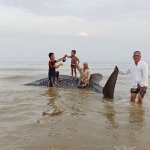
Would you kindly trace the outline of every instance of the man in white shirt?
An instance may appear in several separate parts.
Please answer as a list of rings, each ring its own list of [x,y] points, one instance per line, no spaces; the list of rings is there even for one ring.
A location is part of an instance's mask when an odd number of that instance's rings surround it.
[[[148,84],[148,66],[145,62],[141,61],[141,52],[139,51],[135,51],[133,55],[133,57],[134,63],[129,66],[126,70],[120,70],[119,68],[119,74],[126,75],[131,74],[132,83],[131,86],[131,91],[130,89],[131,95],[131,102],[135,102],[137,96],[138,94],[138,103],[141,104],[143,103],[143,100],[144,96],[146,93],[147,88]]]

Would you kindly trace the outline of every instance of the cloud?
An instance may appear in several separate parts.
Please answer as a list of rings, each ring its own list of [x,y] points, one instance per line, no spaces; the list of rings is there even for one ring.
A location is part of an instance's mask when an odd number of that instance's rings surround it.
[[[78,18],[82,18],[90,20],[95,20],[99,19],[104,20],[123,20],[127,19],[133,15],[137,14],[143,14],[145,12],[150,12],[150,1],[148,0],[140,1],[142,0],[93,0],[64,0],[35,0],[30,0],[30,4],[28,1],[24,0],[14,0],[16,1],[10,0],[1,0],[0,2],[2,6],[8,7],[12,6],[20,9],[20,8],[24,9],[33,14],[41,16],[54,16],[52,17],[59,16],[73,16]],[[139,18],[143,17],[140,15]]]
[[[150,46],[149,42],[150,38],[150,1],[148,0],[140,1],[142,0],[81,0],[35,0],[30,0],[30,4],[27,0],[0,0],[0,40],[1,50],[0,60],[7,58],[11,58],[11,54],[17,61],[19,58],[15,55],[24,53],[25,60],[31,59],[38,54],[37,58],[42,60],[41,56],[48,53],[50,50],[55,51],[58,55],[63,53],[67,49],[77,49],[79,54],[84,58],[84,52],[86,49],[86,58],[91,58],[91,49],[96,55],[97,59],[108,58],[109,54],[109,59],[113,58],[116,59],[116,55],[120,50],[124,52],[124,56],[119,59],[126,59],[127,53],[125,53],[136,49],[145,51],[148,57]],[[20,59],[23,59],[21,56]]]
[[[85,32],[82,31],[78,33],[77,36],[87,36],[89,35]]]
[[[22,38],[26,37],[35,38],[42,38],[47,37],[53,35],[62,36],[81,36],[98,37],[102,38],[123,39],[148,38],[150,38],[150,32],[149,28],[150,24],[150,19],[146,19],[146,18],[138,20],[138,16],[142,13],[138,14],[135,14],[129,17],[128,19],[120,21],[114,20],[101,20],[99,19],[91,21],[86,19],[80,18],[73,16],[41,16],[30,13],[28,10],[21,8],[17,8],[13,6],[6,7],[1,5],[0,10],[0,16],[1,20],[0,25],[0,38],[9,37]],[[144,16],[150,16],[150,12],[146,12]]]

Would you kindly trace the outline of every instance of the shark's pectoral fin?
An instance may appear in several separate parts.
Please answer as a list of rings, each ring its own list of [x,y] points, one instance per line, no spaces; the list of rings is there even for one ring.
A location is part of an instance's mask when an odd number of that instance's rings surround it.
[[[116,66],[116,70],[113,71],[113,72],[107,81],[103,89],[103,92],[104,98],[108,98],[113,99],[114,97],[114,91],[117,79],[119,70],[118,69]]]

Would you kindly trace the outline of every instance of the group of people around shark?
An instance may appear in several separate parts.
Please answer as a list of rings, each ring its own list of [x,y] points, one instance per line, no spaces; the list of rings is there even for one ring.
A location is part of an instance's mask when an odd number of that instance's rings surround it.
[[[124,75],[129,75],[130,73],[132,82],[130,91],[131,95],[131,102],[135,102],[137,95],[138,97],[138,103],[141,104],[143,103],[143,99],[147,89],[148,85],[148,66],[145,62],[141,60],[141,53],[140,51],[136,51],[133,53],[133,57],[134,63],[133,63],[125,70],[121,70],[116,67],[115,68],[114,70],[118,70],[118,73]],[[75,79],[77,76],[77,70],[79,71],[80,75],[78,86],[80,88],[85,88],[88,86],[90,79],[91,74],[88,65],[87,61],[83,63],[83,67],[80,67],[79,65],[80,61],[76,55],[76,50],[72,50],[70,56],[66,55],[65,55],[61,58],[56,60],[55,58],[55,54],[53,53],[49,53],[49,57],[50,59],[48,64],[49,66],[49,72],[48,74],[50,83],[50,87],[54,87],[53,86],[55,82],[55,77],[57,80],[57,82],[61,82],[62,80],[63,79],[59,78],[59,72],[55,70],[64,64],[61,64],[63,63],[57,64],[57,63],[61,61],[65,62],[66,58],[70,58],[71,60],[71,66],[70,64],[71,70],[71,74],[73,79]]]
[[[76,55],[76,50],[72,50],[70,56],[66,55],[63,55],[65,56],[57,60],[55,60],[55,54],[53,53],[49,53],[49,57],[50,59],[48,64],[49,66],[49,71],[48,76],[49,74],[50,87],[54,87],[53,86],[55,82],[55,77],[57,80],[57,82],[61,82],[62,80],[63,79],[59,78],[59,72],[55,70],[61,66],[63,66],[63,64],[61,63],[57,65],[56,63],[61,62],[59,61],[63,61],[63,62],[67,59],[65,58],[69,58],[71,59],[71,63],[70,68],[71,66],[71,71],[72,79],[76,79],[77,75],[77,70],[79,71],[80,75],[80,77],[78,85],[79,88],[86,88],[88,86],[91,74],[88,67],[88,63],[86,62],[83,63],[83,67],[80,67],[79,65],[80,61]]]

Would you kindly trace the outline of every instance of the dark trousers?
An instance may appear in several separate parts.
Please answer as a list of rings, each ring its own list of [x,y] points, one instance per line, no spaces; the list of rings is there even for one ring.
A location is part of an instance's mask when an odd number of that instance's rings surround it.
[[[53,87],[53,86],[55,82],[55,78],[58,78],[59,76],[59,71],[56,71],[54,75],[49,75],[49,86],[52,87]]]

